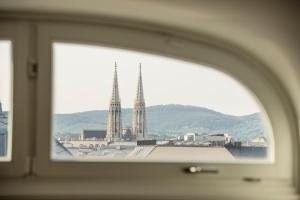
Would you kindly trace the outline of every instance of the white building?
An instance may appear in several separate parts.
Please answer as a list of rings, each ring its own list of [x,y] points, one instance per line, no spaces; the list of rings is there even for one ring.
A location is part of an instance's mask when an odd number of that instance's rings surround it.
[[[208,136],[207,135],[206,139],[210,144],[210,146],[221,146],[221,147],[229,143],[230,143],[232,137],[228,134],[213,134]]]
[[[248,142],[248,145],[251,146],[262,147],[266,147],[267,145],[267,140],[266,138],[261,136],[261,137],[256,138]]]
[[[184,141],[195,141],[196,137],[196,133],[186,133],[184,136]]]

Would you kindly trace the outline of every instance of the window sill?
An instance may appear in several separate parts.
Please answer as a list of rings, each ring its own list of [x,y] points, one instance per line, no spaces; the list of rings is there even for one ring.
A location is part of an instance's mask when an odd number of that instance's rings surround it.
[[[2,179],[0,183],[4,183],[0,189],[0,198],[13,199],[22,199],[27,198],[42,199],[49,198],[58,199],[62,198],[83,199],[97,199],[101,198],[112,199],[159,199],[163,198],[172,199],[197,199],[204,197],[207,199],[256,199],[298,199],[296,192],[289,182],[285,180],[263,180],[259,182],[252,182],[232,179],[228,180],[207,179],[199,180],[201,176],[193,175],[184,180],[175,178],[166,180],[152,179],[143,180],[136,178],[121,180],[86,178],[51,178],[27,177],[16,179]]]

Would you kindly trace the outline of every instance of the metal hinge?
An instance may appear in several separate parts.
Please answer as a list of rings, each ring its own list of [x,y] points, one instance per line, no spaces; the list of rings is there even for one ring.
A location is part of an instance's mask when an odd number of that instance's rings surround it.
[[[29,78],[36,78],[38,73],[38,65],[37,61],[30,59],[32,60],[28,60],[27,65],[27,74]]]

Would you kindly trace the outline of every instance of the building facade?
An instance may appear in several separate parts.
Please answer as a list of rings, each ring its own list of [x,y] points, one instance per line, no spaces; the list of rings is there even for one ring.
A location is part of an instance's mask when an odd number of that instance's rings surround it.
[[[117,69],[117,65],[115,62],[115,67],[113,85],[112,94],[111,98],[110,103],[108,114],[107,128],[107,132],[106,139],[109,141],[117,141],[121,139],[122,133],[122,124],[121,107],[121,103],[119,93],[118,82]]]
[[[132,132],[132,128],[130,127],[125,127],[127,128],[123,128],[122,137],[123,140],[127,141],[131,141],[135,139],[136,138],[133,138]]]
[[[104,140],[106,137],[106,130],[83,130],[81,134],[79,139],[82,140]]]
[[[133,136],[136,137],[137,140],[142,140],[146,138],[146,109],[143,90],[142,76],[141,69],[141,63],[139,66],[139,74],[137,90],[136,97],[134,104],[133,112],[132,117],[132,128]]]
[[[210,145],[211,146],[224,147],[225,145],[230,143],[231,141],[231,137],[230,135],[225,133],[226,134],[213,134],[206,137],[207,141],[209,141]]]

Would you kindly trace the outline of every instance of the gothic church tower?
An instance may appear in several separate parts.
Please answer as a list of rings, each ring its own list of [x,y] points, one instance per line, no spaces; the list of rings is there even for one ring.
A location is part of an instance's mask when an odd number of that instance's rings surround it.
[[[108,114],[107,128],[107,132],[106,139],[110,141],[116,141],[121,139],[122,129],[121,109],[121,103],[119,95],[118,81],[117,72],[117,65],[115,62],[115,68],[113,84],[112,96],[111,97],[109,109]]]
[[[141,65],[140,63],[139,70],[139,74],[137,91],[136,98],[134,104],[133,114],[132,123],[132,128],[133,136],[135,136],[137,140],[141,140],[145,139],[146,135],[146,113],[144,96],[143,91],[142,77],[141,70]]]

